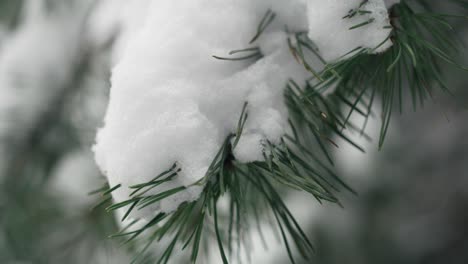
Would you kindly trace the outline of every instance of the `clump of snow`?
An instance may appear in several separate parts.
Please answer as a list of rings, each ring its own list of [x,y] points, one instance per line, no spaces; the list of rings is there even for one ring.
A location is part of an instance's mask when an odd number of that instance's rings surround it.
[[[349,27],[361,21],[362,17],[343,22],[343,18],[351,9],[359,6],[360,1],[332,1],[324,3],[313,0],[258,0],[182,0],[177,2],[169,1],[152,1],[146,12],[145,24],[133,33],[123,54],[113,70],[110,100],[105,119],[105,125],[98,133],[95,147],[96,161],[112,186],[122,183],[122,187],[112,193],[116,202],[127,200],[131,191],[129,186],[149,181],[176,163],[181,170],[174,180],[151,190],[148,195],[181,186],[187,189],[139,212],[137,216],[147,216],[157,211],[170,212],[176,209],[182,202],[196,200],[204,186],[196,185],[205,175],[216,154],[228,136],[235,134],[243,106],[246,101],[248,116],[240,141],[233,151],[235,158],[241,162],[263,161],[263,142],[279,143],[288,126],[288,114],[283,95],[286,84],[290,77],[302,85],[310,75],[291,53],[287,41],[289,32],[312,30],[310,35],[320,48],[323,55],[328,58],[341,56],[353,45],[373,46],[378,39],[381,43],[388,35],[389,30],[375,27],[389,22],[383,0],[372,0],[362,8],[376,12],[366,16],[374,18],[375,22],[350,34]],[[257,46],[264,56],[259,60],[229,61],[214,59],[213,55],[228,57],[231,50],[247,48]],[[255,44],[249,45],[263,16],[269,8],[278,16]],[[333,37],[336,42],[349,42],[347,46],[320,46]],[[338,30],[343,36],[330,34],[330,29]],[[362,42],[355,37],[356,32],[363,38]],[[324,22],[332,22],[332,26],[324,27]],[[313,18],[314,12],[322,15]]]
[[[236,148],[232,151],[237,160],[243,163],[247,163],[262,160],[263,156],[263,151],[262,140],[264,140],[261,134],[255,134],[257,133],[249,134],[244,133],[240,139]]]
[[[189,186],[203,178],[214,157],[228,135],[235,132],[243,105],[247,100],[249,116],[244,131],[277,143],[287,124],[287,111],[283,101],[283,88],[288,78],[306,79],[307,75],[301,66],[294,61],[285,42],[280,45],[269,55],[252,65],[253,61],[232,62],[214,59],[212,55],[227,56],[230,50],[247,47],[268,5],[264,1],[262,7],[251,1],[205,1],[153,2],[146,23],[113,71],[111,96],[104,128],[99,132],[95,149],[97,161],[112,185],[121,183],[124,187],[148,181],[177,162],[182,170],[174,181],[155,189],[153,193],[182,185]],[[183,201],[197,199],[203,187],[194,185],[186,191],[163,201],[159,206],[161,211],[172,211]],[[130,190],[121,188],[112,194],[117,201],[127,200]],[[291,1],[290,6],[297,10],[298,1]],[[283,31],[284,24],[277,27],[276,31]],[[238,153],[245,153],[241,143]]]
[[[383,0],[329,0],[325,1],[321,0],[308,0],[307,5],[309,24],[309,36],[317,46],[324,59],[328,61],[333,61],[351,56],[357,48],[365,48],[372,49],[373,53],[383,52],[393,44],[388,38],[391,32],[391,28],[386,5]],[[365,25],[352,29],[352,28],[367,22],[371,22]]]

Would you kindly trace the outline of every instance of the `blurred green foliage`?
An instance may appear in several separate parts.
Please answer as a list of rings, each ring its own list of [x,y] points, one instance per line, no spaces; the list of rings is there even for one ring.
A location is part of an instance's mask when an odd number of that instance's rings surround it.
[[[15,27],[18,23],[19,18],[20,16],[20,12],[23,1],[21,0],[0,0],[0,23],[7,26],[11,28]]]

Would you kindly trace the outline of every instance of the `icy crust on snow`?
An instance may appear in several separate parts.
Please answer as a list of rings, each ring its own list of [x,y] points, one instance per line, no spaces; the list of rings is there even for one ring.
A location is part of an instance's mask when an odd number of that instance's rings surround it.
[[[316,0],[258,0],[183,0],[175,2],[152,0],[146,21],[139,31],[134,33],[123,55],[113,70],[111,95],[104,126],[98,133],[96,144],[94,148],[98,165],[109,180],[111,187],[121,183],[123,187],[113,192],[114,199],[119,202],[129,199],[130,186],[149,181],[176,163],[181,170],[175,179],[152,190],[148,194],[154,194],[183,185],[188,189],[136,213],[132,216],[147,216],[158,211],[170,212],[176,209],[182,202],[196,200],[204,187],[196,185],[205,175],[216,154],[228,136],[236,132],[243,105],[247,102],[248,117],[241,138],[233,152],[236,159],[245,163],[263,160],[263,142],[279,143],[281,137],[286,133],[288,116],[283,94],[286,83],[290,78],[302,84],[310,75],[293,57],[287,43],[286,24],[289,32],[307,31],[312,23],[321,23],[326,20],[320,16],[311,21],[310,5]],[[269,8],[278,15],[257,43],[264,57],[256,61],[231,61],[217,60],[211,56],[229,57],[228,53],[233,50],[251,47],[248,43],[256,33],[258,24]],[[320,10],[333,9],[328,15],[335,19],[337,12],[339,21],[350,10],[341,6],[321,3]],[[319,59],[308,64],[320,67]],[[339,53],[338,47],[330,47],[334,52]],[[331,1],[342,5],[346,1]],[[359,4],[345,6],[355,7]]]
[[[376,49],[371,52],[376,53],[382,52],[389,48],[392,44],[390,40],[385,41],[388,37],[391,31],[390,22],[386,5],[385,0],[367,0],[367,2],[360,0],[307,0],[307,10],[309,21],[309,36],[317,46],[321,54],[326,61],[335,61],[340,59],[346,58],[356,53],[349,53],[359,48]],[[363,12],[347,17],[350,12],[357,9]],[[371,23],[354,29],[350,29],[368,21],[372,21]],[[391,0],[387,0],[388,6],[393,4],[397,1]]]

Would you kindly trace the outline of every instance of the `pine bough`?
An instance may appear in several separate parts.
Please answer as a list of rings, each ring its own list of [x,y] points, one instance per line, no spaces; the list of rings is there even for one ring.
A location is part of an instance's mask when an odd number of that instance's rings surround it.
[[[460,47],[451,24],[451,19],[466,19],[466,16],[446,15],[433,10],[432,2],[423,0],[384,1],[376,0],[352,1],[330,1],[320,7],[320,1],[310,0],[307,5],[308,24],[296,17],[304,3],[285,4],[263,1],[251,12],[252,4],[231,5],[228,12],[244,11],[250,14],[230,24],[213,26],[218,16],[192,25],[201,28],[201,32],[181,31],[164,33],[182,35],[201,34],[200,38],[210,39],[211,30],[225,26],[226,32],[219,32],[221,38],[239,30],[240,40],[232,43],[246,45],[221,56],[215,49],[207,60],[202,43],[192,43],[201,52],[193,56],[181,48],[191,43],[181,43],[184,38],[172,40],[157,39],[163,53],[130,55],[155,44],[135,42],[114,72],[112,95],[105,126],[98,137],[96,149],[98,163],[109,178],[111,187],[98,190],[104,198],[100,205],[107,205],[107,211],[121,211],[121,221],[128,223],[115,237],[124,238],[126,242],[147,241],[142,245],[138,242],[135,263],[152,262],[147,254],[152,244],[165,240],[166,246],[157,259],[157,263],[169,263],[174,251],[190,250],[191,263],[197,262],[203,239],[216,238],[223,263],[228,263],[234,251],[242,249],[242,241],[251,228],[257,228],[264,219],[272,219],[281,236],[291,262],[295,263],[294,248],[307,260],[313,251],[313,246],[282,199],[283,187],[310,193],[318,202],[340,203],[337,194],[342,190],[355,192],[333,172],[329,146],[336,145],[331,138],[337,136],[364,151],[343,133],[343,128],[364,132],[375,101],[380,97],[383,118],[379,146],[383,144],[395,105],[403,112],[402,105],[407,89],[415,106],[424,102],[435,88],[449,92],[441,71],[441,62],[467,70],[454,59]],[[145,147],[139,147],[137,137],[168,136],[157,140],[162,142],[176,138],[169,134],[176,131],[164,127],[148,128],[147,123],[172,125],[171,121],[188,123],[188,133],[181,136],[196,140],[205,123],[209,123],[208,138],[200,138],[201,148],[212,149],[196,158],[201,164],[209,157],[209,166],[192,166],[177,155],[164,160],[167,171],[149,177],[144,173],[163,165],[157,164],[144,171],[140,168],[151,162],[155,149],[165,155],[172,153],[158,148],[165,145],[146,146],[152,141],[142,141]],[[172,106],[163,101],[152,102],[163,106],[154,109],[138,102],[128,107],[128,112],[138,108],[162,111],[156,120],[143,118],[144,125],[134,120],[136,116],[115,110],[128,102],[128,94],[121,94],[125,86],[144,85],[145,78],[152,80],[152,85],[166,86],[165,92],[143,95],[150,98],[174,97],[185,116],[172,115]],[[229,99],[213,105],[200,98],[198,107],[207,117],[196,124],[191,123],[197,116],[185,108],[193,102],[185,98],[213,96],[202,93],[197,94],[187,87],[207,84],[209,93],[219,94],[214,88],[222,90]],[[258,75],[262,78],[273,78],[273,83],[281,87],[276,93],[256,93],[238,86],[247,85],[259,87],[271,84],[254,79]],[[144,59],[176,62],[174,67],[146,70],[137,66]],[[281,106],[266,105],[276,111],[271,116],[262,112],[263,99],[276,102],[278,93],[281,97]],[[255,20],[261,7],[267,10],[254,32],[241,28]],[[180,11],[182,16],[205,1],[185,1]],[[126,135],[120,126],[133,126],[137,129],[148,129],[138,135]],[[353,113],[365,116],[366,122],[360,127],[349,120]],[[187,72],[180,68],[190,67],[192,60],[203,66],[206,60],[208,71],[191,68]],[[126,83],[133,66],[141,79]],[[177,10],[176,4],[154,5],[164,11]],[[177,82],[181,75],[192,73],[192,83]],[[132,154],[138,154],[134,160],[135,166],[128,168],[125,160]],[[167,58],[163,47],[170,47],[180,53]],[[267,133],[281,123],[286,127],[274,135]],[[264,131],[261,120],[274,118],[278,116]],[[152,79],[154,75],[169,76],[170,81]],[[467,8],[467,1],[453,0],[454,4]],[[131,154],[116,153],[115,144]],[[148,25],[140,36],[153,34]],[[206,46],[230,43],[230,38]],[[125,173],[115,176],[115,167],[119,167]],[[227,208],[220,206],[220,199],[227,199]],[[217,8],[217,2],[206,8],[211,12]],[[281,71],[289,77],[271,77]],[[229,86],[241,91],[242,95],[231,92]],[[222,11],[219,16],[237,19]],[[229,111],[228,116],[210,112],[225,111]],[[275,10],[294,10],[289,13],[280,13]],[[347,106],[349,111],[343,113],[341,105]],[[163,20],[154,19],[151,23],[158,24]],[[182,89],[183,96],[176,93],[176,89]],[[113,132],[124,136],[113,138]],[[209,78],[219,80],[209,84]],[[222,70],[211,75],[219,66]],[[125,146],[125,140],[134,140]],[[113,197],[116,203],[108,205]],[[195,157],[200,149],[194,148]],[[212,141],[221,138],[217,145]],[[340,21],[330,21],[338,16]],[[284,67],[277,71],[270,68]]]

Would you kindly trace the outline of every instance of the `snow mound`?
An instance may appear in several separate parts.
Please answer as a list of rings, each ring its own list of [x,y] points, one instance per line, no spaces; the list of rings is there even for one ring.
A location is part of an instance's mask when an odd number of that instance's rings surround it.
[[[343,29],[350,27],[341,21],[350,8],[359,6],[359,1],[332,1],[325,3],[312,0],[258,0],[182,0],[177,2],[167,1],[152,1],[144,24],[139,31],[134,33],[118,63],[113,70],[111,94],[104,127],[99,131],[94,149],[97,163],[109,180],[111,187],[121,183],[123,187],[113,192],[114,199],[119,202],[129,199],[130,186],[149,181],[176,163],[181,170],[175,179],[152,190],[148,194],[154,194],[180,186],[187,186],[186,190],[141,211],[137,215],[144,216],[160,211],[171,212],[183,202],[197,200],[204,186],[196,185],[205,175],[213,159],[227,137],[235,133],[243,106],[247,102],[248,116],[240,142],[233,151],[236,159],[242,162],[262,161],[263,141],[278,143],[287,130],[288,115],[283,96],[285,85],[290,78],[302,84],[311,75],[295,59],[288,46],[285,24],[290,32],[315,30],[311,36],[317,38],[319,45],[331,28],[323,28],[321,34],[311,23],[319,25],[325,21],[332,21],[344,36],[335,36],[341,41],[346,37],[352,41],[351,45],[361,44]],[[228,54],[232,50],[256,47],[263,54],[263,58],[237,61],[220,60],[213,57],[240,57],[246,53]],[[257,32],[257,27],[268,8],[275,12],[276,18],[256,43],[248,44]],[[381,29],[377,37],[373,25],[359,30],[368,36],[364,41],[375,42],[382,35],[381,43],[388,35],[390,31]],[[311,19],[313,5],[317,6],[329,18],[319,17]],[[330,47],[331,51],[321,50],[325,55],[346,52],[343,47]],[[380,11],[383,1],[372,1],[367,7]],[[376,24],[389,19],[379,13]]]

